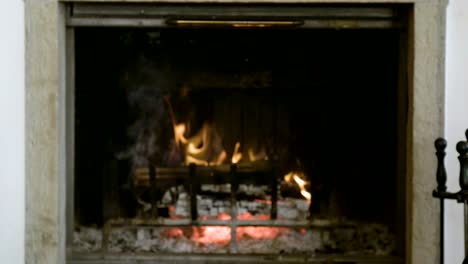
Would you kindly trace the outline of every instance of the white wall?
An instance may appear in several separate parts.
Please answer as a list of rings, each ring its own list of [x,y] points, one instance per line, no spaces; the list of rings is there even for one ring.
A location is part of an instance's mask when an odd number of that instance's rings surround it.
[[[25,121],[24,108],[25,95],[24,88],[24,6],[23,0],[0,0],[0,191],[0,262],[9,264],[24,263],[24,238],[25,184],[24,151],[25,147],[24,128]]]
[[[458,191],[460,188],[458,184],[459,165],[455,148],[456,143],[461,140],[466,140],[464,134],[465,130],[468,129],[468,0],[450,0],[447,12],[447,31],[446,54],[446,125],[445,131],[448,144],[446,161],[448,176],[448,187],[450,191]],[[445,248],[445,263],[450,264],[462,263],[464,256],[463,213],[463,206],[452,201],[446,203],[446,221],[445,228],[446,232],[445,239],[446,243]]]

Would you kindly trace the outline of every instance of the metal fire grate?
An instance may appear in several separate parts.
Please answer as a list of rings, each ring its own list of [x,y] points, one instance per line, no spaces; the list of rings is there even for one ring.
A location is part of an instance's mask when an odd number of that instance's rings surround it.
[[[328,221],[325,225],[319,221],[307,220],[298,221],[292,220],[278,219],[278,199],[279,169],[274,162],[263,163],[263,162],[252,164],[239,164],[212,166],[197,166],[191,163],[189,166],[173,168],[156,168],[152,166],[145,170],[136,170],[133,180],[134,188],[150,188],[153,193],[159,184],[173,184],[182,183],[189,192],[190,202],[190,219],[170,219],[158,217],[158,210],[152,210],[151,218],[125,219],[117,219],[109,220],[106,225],[103,238],[105,249],[110,232],[113,227],[139,228],[170,227],[203,226],[229,226],[231,230],[230,253],[238,253],[236,240],[237,234],[237,227],[246,226],[284,227],[301,228],[307,227],[324,228],[328,228],[332,227]],[[270,220],[241,220],[237,218],[237,196],[239,184],[266,184],[270,186],[271,190],[271,199]],[[201,184],[229,184],[231,189],[230,192],[230,201],[231,207],[229,220],[209,219],[199,219],[197,208],[197,193],[199,192]],[[153,209],[157,209],[157,202],[153,195],[151,203]],[[340,226],[344,227],[348,225],[336,223],[334,227]]]

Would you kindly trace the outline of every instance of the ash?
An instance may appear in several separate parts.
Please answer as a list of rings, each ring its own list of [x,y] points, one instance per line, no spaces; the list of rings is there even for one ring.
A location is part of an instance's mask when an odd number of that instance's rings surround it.
[[[108,251],[113,253],[130,252],[142,252],[165,253],[227,253],[227,247],[215,244],[211,244],[204,246],[198,245],[187,236],[181,236],[175,237],[167,236],[171,228],[163,228],[145,229],[140,229],[135,230],[123,229],[116,229],[111,232]]]
[[[268,234],[272,232],[277,235],[262,238],[255,236],[259,231],[242,232],[242,228],[252,227],[237,227],[236,247],[230,245],[230,231],[222,233],[217,232],[215,237],[206,236],[201,239],[196,227],[141,227],[131,226],[112,228],[109,235],[106,251],[113,253],[130,253],[141,252],[164,253],[228,253],[263,254],[303,254],[312,255],[316,253],[331,254],[360,255],[393,255],[396,247],[396,238],[388,226],[380,223],[367,223],[347,221],[341,225],[347,227],[333,227],[336,221],[321,219],[323,227],[314,229],[301,229],[270,227],[264,227],[260,233]],[[256,199],[245,200],[238,200],[236,204],[239,219],[267,219],[272,208],[265,188],[245,185],[239,185],[239,191],[247,196],[256,197]],[[223,215],[231,213],[231,201],[224,196],[214,195],[197,195],[197,209],[201,219],[218,218]],[[75,230],[73,239],[75,252],[92,252],[101,249],[102,241],[102,230],[97,228],[82,227]],[[278,218],[298,221],[309,219],[309,204],[307,200],[281,197],[278,201]],[[175,196],[168,192],[164,196],[161,203],[166,206],[174,205],[175,216],[190,217],[190,198],[184,187],[180,186],[171,191]],[[230,193],[230,185],[206,185],[201,188],[208,193]],[[237,248],[234,253],[232,248]]]
[[[240,184],[238,193],[247,197],[254,197],[257,199],[244,199],[236,201],[236,206],[238,215],[248,214],[254,216],[264,216],[269,215],[271,210],[270,197],[266,194],[268,186],[257,186]],[[221,214],[230,214],[232,208],[230,199],[222,198],[215,195],[197,195],[197,205],[198,215],[202,218],[215,218]],[[295,220],[306,220],[309,215],[309,204],[306,199],[286,198],[281,198],[278,202],[278,217],[282,219]],[[178,192],[175,199],[173,198],[177,188],[172,188],[165,193],[161,202],[165,206],[175,205],[175,215],[182,217],[190,217],[190,199],[189,195],[181,185],[177,187]],[[222,193],[226,194],[230,193],[230,184],[224,184],[222,185],[201,185],[202,191],[214,193],[218,194]]]
[[[287,228],[276,237],[272,239],[258,239],[246,236],[237,238],[237,252],[244,254],[302,254],[313,255],[317,253],[332,254],[340,253],[347,255],[364,255],[387,256],[394,254],[396,245],[395,235],[391,233],[387,226],[376,223],[363,223],[353,227],[315,230],[311,229],[307,230]],[[192,237],[194,229],[188,227],[184,228],[116,228],[111,231],[107,250],[111,253],[134,253],[141,252],[164,253],[231,253],[229,242],[223,243],[201,243]],[[100,249],[102,240],[101,230],[94,228],[81,228],[74,232],[74,252],[92,252]],[[175,230],[181,233],[177,237],[170,234]]]
[[[75,230],[73,234],[73,247],[74,251],[79,252],[90,252],[97,251],[101,249],[102,241],[102,230],[97,228],[89,227],[80,227]]]
[[[390,230],[388,226],[377,223],[368,223],[366,224],[359,224],[357,227],[353,228],[342,229],[338,228],[331,231],[329,245],[339,251],[351,255],[391,255],[395,253],[396,247],[396,237]]]
[[[301,254],[314,255],[316,251],[323,247],[323,242],[320,235],[320,232],[316,230],[302,231],[289,229],[288,232],[282,233],[275,239],[262,239],[262,240],[250,238],[242,238],[238,243],[239,253],[272,254]]]
[[[111,235],[108,251],[113,253],[130,252],[177,253],[230,253],[230,248],[229,243],[199,243],[189,237],[189,232],[183,236],[171,237],[167,236],[167,228],[127,230],[122,229],[114,230]],[[312,254],[318,249],[322,247],[322,242],[318,231],[308,231],[304,234],[290,229],[289,232],[284,232],[274,239],[257,239],[246,237],[241,238],[237,241],[238,253],[255,253],[282,254],[280,253],[290,254],[295,253]]]

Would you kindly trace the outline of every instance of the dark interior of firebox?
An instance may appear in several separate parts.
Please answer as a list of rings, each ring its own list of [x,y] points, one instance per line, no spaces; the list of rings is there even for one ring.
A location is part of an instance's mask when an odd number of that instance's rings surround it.
[[[188,138],[208,123],[216,127],[218,146],[226,151],[227,157],[222,164],[229,164],[237,142],[241,142],[239,150],[244,154],[239,164],[248,160],[249,150],[267,153],[261,157],[280,164],[281,174],[299,168],[310,183],[308,189],[312,195],[311,218],[341,217],[361,221],[377,221],[395,228],[398,196],[404,192],[397,185],[397,147],[398,133],[397,102],[399,35],[397,30],[265,29],[188,28],[142,29],[76,28],[75,188],[75,224],[100,226],[111,217],[136,217],[139,204],[131,192],[131,170],[139,166],[175,167],[184,165],[183,156],[174,152],[174,123],[190,122],[190,126],[185,132]],[[216,154],[211,153],[204,160],[215,160]]]

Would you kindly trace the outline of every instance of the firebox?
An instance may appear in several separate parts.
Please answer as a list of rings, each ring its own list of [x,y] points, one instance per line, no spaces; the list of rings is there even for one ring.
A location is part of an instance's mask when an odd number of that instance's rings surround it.
[[[73,221],[69,236],[72,260],[90,262],[104,259],[118,263],[135,263],[145,261],[210,263],[249,262],[287,262],[402,263],[404,256],[404,194],[407,93],[406,81],[407,27],[407,5],[204,5],[74,4],[69,6],[68,24],[74,28],[72,51],[74,70],[74,154]]]

